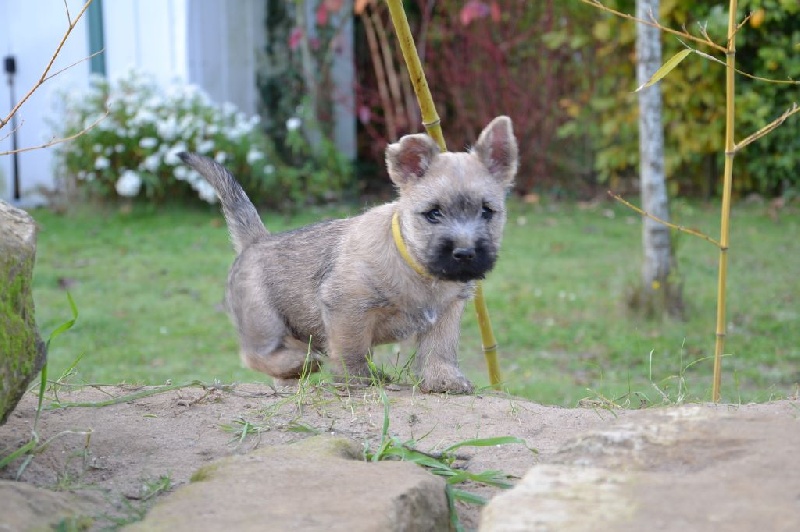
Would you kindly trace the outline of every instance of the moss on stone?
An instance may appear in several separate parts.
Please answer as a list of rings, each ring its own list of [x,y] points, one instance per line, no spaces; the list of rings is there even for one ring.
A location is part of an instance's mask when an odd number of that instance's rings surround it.
[[[201,482],[209,480],[213,476],[214,472],[219,468],[218,464],[214,463],[200,467],[192,474],[190,478],[190,482]]]
[[[0,424],[4,423],[11,411],[44,364],[46,352],[35,323],[35,310],[31,287],[32,273],[35,260],[35,248],[26,249],[22,246],[15,246],[15,240],[0,241],[0,356],[0,416]]]

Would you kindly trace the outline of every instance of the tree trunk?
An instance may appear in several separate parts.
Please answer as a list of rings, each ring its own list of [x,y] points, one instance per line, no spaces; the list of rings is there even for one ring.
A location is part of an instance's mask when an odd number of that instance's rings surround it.
[[[639,91],[640,178],[642,210],[669,222],[668,200],[664,170],[664,140],[662,118],[662,103],[660,82]],[[660,314],[665,310],[670,313],[680,315],[682,311],[680,283],[674,279],[673,258],[670,235],[670,228],[644,216],[643,221],[643,261],[640,296],[638,300],[646,314]],[[660,30],[644,24],[638,24],[636,45],[637,67],[637,84],[641,85],[648,81],[661,65],[662,61]],[[636,15],[638,19],[649,20],[659,15],[659,0],[636,0]]]

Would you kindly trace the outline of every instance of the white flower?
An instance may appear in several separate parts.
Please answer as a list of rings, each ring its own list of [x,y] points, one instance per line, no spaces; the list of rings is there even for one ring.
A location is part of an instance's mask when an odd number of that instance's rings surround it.
[[[203,181],[202,177],[195,169],[190,169],[186,175],[185,180],[189,183],[196,188],[196,183]]]
[[[251,148],[248,152],[246,158],[247,164],[251,165],[255,162],[264,158],[264,154],[258,150]]]
[[[216,193],[214,189],[209,183],[204,180],[199,180],[194,186],[200,198],[207,202],[212,204],[217,201],[217,197]]]
[[[295,117],[290,117],[286,122],[286,129],[290,132],[294,131],[300,128],[301,124],[301,120],[299,118]]]
[[[221,110],[224,115],[233,115],[237,112],[237,108],[236,107],[233,103],[229,102],[224,102],[221,107]]]
[[[100,170],[107,169],[110,165],[110,161],[105,157],[101,156],[96,158],[95,163],[95,169]]]
[[[121,144],[117,144],[115,147],[115,151],[118,153],[122,153],[125,149],[125,146]]]
[[[226,131],[227,137],[232,140],[237,140],[251,131],[251,128],[246,124],[237,123],[230,129]]]
[[[182,142],[179,142],[172,147],[168,149],[164,157],[165,163],[169,165],[174,166],[179,165],[181,161],[178,156],[179,153],[187,151],[186,145]]]
[[[197,125],[194,123],[195,119],[192,115],[187,115],[182,118],[178,124],[177,128],[182,134],[187,135],[196,129],[197,129]]]
[[[176,179],[180,181],[183,181],[187,179],[189,173],[189,169],[185,166],[177,166],[174,170],[174,174]]]
[[[208,153],[214,148],[214,144],[213,140],[205,140],[197,144],[197,152],[203,154]]]
[[[216,162],[220,164],[224,164],[227,158],[227,154],[224,152],[222,152],[221,151],[216,153],[214,158]]]
[[[96,127],[100,131],[111,131],[115,130],[117,126],[115,122],[112,118],[107,117],[99,122]]]
[[[155,147],[158,143],[158,140],[154,138],[150,137],[144,137],[146,138],[142,138],[139,142],[140,147],[144,149],[151,149]]]
[[[177,135],[178,131],[178,125],[177,120],[175,116],[168,116],[166,119],[159,121],[156,125],[157,130],[159,135],[163,138],[169,141],[174,139]]]
[[[125,170],[122,175],[118,180],[115,186],[117,192],[120,196],[133,197],[138,194],[142,184],[140,176],[134,170]]]
[[[266,165],[264,168],[264,170],[266,174],[270,174],[274,173],[275,169],[276,168],[272,165]]]
[[[158,154],[153,154],[145,158],[145,160],[141,163],[140,167],[154,174],[158,169],[160,165],[160,159]]]

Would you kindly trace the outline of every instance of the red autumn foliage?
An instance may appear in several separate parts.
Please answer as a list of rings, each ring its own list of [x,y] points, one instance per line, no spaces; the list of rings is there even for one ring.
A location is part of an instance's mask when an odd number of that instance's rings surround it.
[[[573,179],[564,170],[565,163],[572,155],[566,152],[557,137],[557,130],[568,118],[558,102],[574,94],[578,80],[568,47],[552,48],[545,45],[543,36],[554,30],[566,31],[567,18],[559,16],[560,5],[556,1],[500,0],[491,2],[446,0],[417,0],[417,9],[407,9],[427,77],[449,146],[452,150],[459,150],[473,143],[484,125],[497,115],[506,114],[512,118],[521,149],[521,164],[516,187],[518,192],[525,193],[536,187],[548,188],[558,187],[562,181]],[[375,76],[368,60],[359,61],[359,108],[370,111],[358,113],[371,121],[362,125],[373,140],[367,149],[377,162],[381,159],[387,136],[383,126],[388,111],[379,99]],[[418,124],[409,124],[407,120],[397,120],[397,135],[419,130]],[[387,13],[380,13],[391,38],[391,46],[397,47]],[[408,76],[399,62],[398,74]],[[374,2],[370,9],[380,9]]]

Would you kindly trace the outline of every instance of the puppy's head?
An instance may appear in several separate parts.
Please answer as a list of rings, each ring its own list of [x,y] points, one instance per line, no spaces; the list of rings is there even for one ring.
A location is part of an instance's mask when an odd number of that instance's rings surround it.
[[[495,264],[506,218],[505,197],[517,171],[518,150],[510,118],[502,116],[494,119],[482,132],[474,147],[469,152],[440,153],[437,144],[426,134],[407,135],[387,148],[386,158],[389,174],[399,191],[398,207],[402,231],[406,244],[425,269],[433,276],[445,280],[465,282],[483,278]]]

